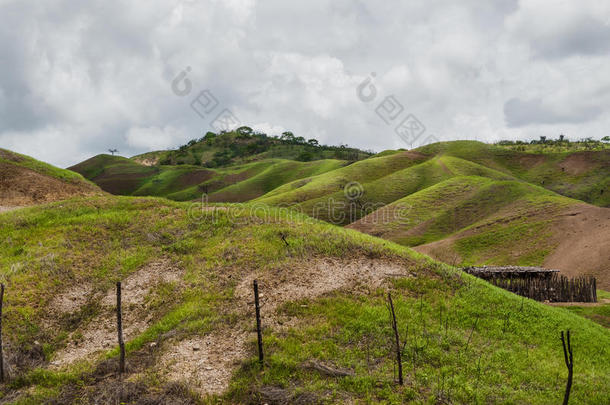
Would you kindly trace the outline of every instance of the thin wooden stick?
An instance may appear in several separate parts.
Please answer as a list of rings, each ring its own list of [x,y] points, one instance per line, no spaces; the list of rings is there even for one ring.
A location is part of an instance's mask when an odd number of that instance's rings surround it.
[[[4,374],[4,366],[3,353],[2,330],[2,317],[3,301],[5,286],[2,282],[2,284],[0,284],[0,382],[4,382],[5,377]]]
[[[125,371],[125,347],[123,338],[122,317],[121,294],[121,282],[116,282],[116,294],[117,302],[116,306],[117,310],[117,322],[118,340],[120,352],[119,367],[119,373],[123,374]]]
[[[262,331],[261,326],[260,310],[259,299],[258,284],[257,280],[254,280],[253,283],[255,302],[255,308],[257,328],[258,351],[259,357],[259,361],[262,367],[264,358],[263,351]]]
[[[392,318],[392,326],[395,336],[396,354],[398,369],[399,385],[403,385],[403,374],[401,356],[401,349],[395,313],[394,307],[391,295],[391,293],[388,293],[388,299],[390,307]]]
[[[568,369],[568,378],[567,382],[564,396],[563,405],[567,405],[569,400],[573,377],[573,356],[571,346],[570,336],[570,332],[568,329],[567,334],[567,349],[566,346],[566,339],[564,339],[564,333],[565,332],[561,331],[561,337],[563,348],[565,364]]]

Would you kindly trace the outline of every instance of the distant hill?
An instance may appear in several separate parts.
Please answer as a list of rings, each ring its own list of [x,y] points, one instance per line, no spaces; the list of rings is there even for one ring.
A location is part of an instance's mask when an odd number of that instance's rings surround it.
[[[192,141],[176,150],[150,152],[128,158],[101,154],[69,168],[96,183],[104,190],[118,195],[142,195],[161,196],[180,201],[196,199],[206,192],[211,201],[242,202],[256,198],[288,182],[320,174],[369,157],[372,153],[345,146],[334,146],[320,145],[313,138],[307,141],[288,132],[279,137],[270,137],[253,131],[245,126],[234,131],[218,134],[209,132],[203,137]]]
[[[114,194],[162,196],[181,201],[199,199],[205,192],[210,202],[249,202],[291,208],[318,219],[349,227],[411,247],[451,264],[512,264],[553,266],[569,274],[596,274],[605,288],[610,288],[610,254],[604,246],[610,238],[610,147],[599,142],[592,145],[577,143],[488,144],[472,141],[439,142],[411,150],[385,151],[369,157],[360,153],[357,160],[325,159],[304,162],[268,156],[274,153],[294,153],[310,146],[289,143],[285,140],[271,139],[262,153],[253,146],[268,139],[229,133],[205,138],[176,151],[142,155],[131,159],[100,155],[71,168],[98,184],[101,188]],[[218,151],[233,151],[232,158],[219,166]],[[202,165],[176,164],[190,162],[199,156]],[[319,157],[330,153],[330,149],[319,148]],[[570,217],[578,231],[568,230]],[[569,243],[580,248],[571,250],[566,248]],[[348,147],[334,150],[352,151]],[[234,140],[238,145],[224,144]]]
[[[78,196],[100,194],[101,190],[94,184],[83,178],[80,174],[44,163],[27,156],[23,155],[0,148],[0,207],[14,207],[35,204],[63,199]]]
[[[234,131],[219,133],[209,132],[201,138],[193,140],[175,150],[150,152],[132,157],[135,162],[146,165],[189,165],[202,166],[210,168],[221,167],[274,158],[303,161],[330,159],[353,161],[360,160],[371,156],[373,152],[367,152],[344,145],[336,146],[320,145],[317,140],[298,137],[290,132],[285,132],[280,136],[270,136],[254,131],[248,127],[241,127]]]
[[[117,156],[99,155],[69,168],[91,180],[108,192],[120,195],[161,196],[180,201],[186,201],[201,198],[203,193],[208,194],[210,201],[241,202],[256,198],[287,182],[333,170],[347,164],[349,162],[333,159],[302,162],[279,159],[268,159],[226,167],[212,168],[190,165],[165,165],[145,166],[133,160]]]
[[[610,145],[598,143],[597,149],[586,150],[577,143],[573,143],[571,148],[545,144],[522,145],[520,150],[518,145],[492,145],[470,141],[456,141],[431,144],[417,150],[432,157],[441,154],[460,158],[486,166],[512,175],[520,179],[554,191],[562,195],[578,199],[601,207],[610,207]]]

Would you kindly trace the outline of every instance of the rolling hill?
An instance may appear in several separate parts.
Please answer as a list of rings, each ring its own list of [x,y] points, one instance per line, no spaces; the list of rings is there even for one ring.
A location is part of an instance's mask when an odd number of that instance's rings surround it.
[[[610,288],[610,254],[606,248],[610,241],[610,148],[600,143],[593,148],[587,144],[564,144],[493,145],[472,141],[455,141],[432,144],[410,151],[387,151],[353,162],[329,159],[300,162],[286,159],[268,158],[263,154],[236,153],[241,159],[253,161],[211,168],[191,165],[143,165],[136,162],[143,158],[129,159],[101,155],[71,168],[97,183],[103,189],[117,194],[163,196],[175,200],[194,200],[206,193],[209,202],[254,202],[262,206],[288,207],[304,214],[336,224],[343,225],[411,247],[448,263],[458,265],[511,264],[552,266],[569,275],[590,274],[597,276],[603,288]],[[214,137],[215,147],[235,139],[237,134]],[[209,140],[203,140],[185,149],[190,154],[206,145]]]
[[[500,181],[478,176],[457,176],[398,200],[347,226],[412,247],[437,259],[459,266],[496,264],[539,265],[560,270],[565,274],[572,276],[587,274],[596,276],[601,288],[610,289],[610,253],[607,248],[610,238],[610,209],[597,207],[559,195],[543,188],[519,181],[511,180]]]
[[[94,184],[83,178],[80,174],[67,170],[61,169],[26,156],[0,148],[0,211],[13,207],[36,204],[78,196],[98,194],[102,191]]]
[[[6,286],[3,331],[5,357],[10,380],[0,387],[1,402],[14,404],[143,403],[199,404],[204,403],[407,403],[558,403],[562,398],[566,375],[559,331],[571,329],[576,364],[571,404],[610,402],[610,331],[567,310],[521,298],[397,244],[280,209],[259,210],[258,204],[202,206],[199,212],[192,205],[158,198],[94,196],[0,214],[0,274]],[[127,353],[127,374],[118,376],[113,283],[123,282],[123,321]],[[388,291],[393,296],[403,348],[405,386],[396,385],[392,338],[386,304]],[[265,362],[262,368],[257,361],[252,292],[253,279],[260,281]],[[474,193],[496,180],[469,176],[435,186],[448,192]],[[511,194],[529,193],[516,187]]]
[[[292,161],[284,159],[268,159],[220,168],[208,168],[190,165],[177,165],[147,166],[123,157],[107,155],[99,155],[69,168],[96,183],[102,189],[113,194],[122,195],[160,196],[179,201],[186,201],[200,198],[203,193],[207,194],[210,201],[241,202],[256,198],[287,182],[333,170],[347,164],[349,162],[331,159],[306,162]]]

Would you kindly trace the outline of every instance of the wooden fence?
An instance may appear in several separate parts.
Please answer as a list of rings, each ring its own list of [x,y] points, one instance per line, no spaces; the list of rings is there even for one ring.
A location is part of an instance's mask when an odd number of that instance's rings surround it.
[[[596,278],[589,276],[583,276],[574,278],[570,278],[560,275],[555,274],[551,277],[547,278],[516,278],[494,277],[489,280],[492,284],[517,294],[540,301],[561,302],[597,302],[596,289]]]

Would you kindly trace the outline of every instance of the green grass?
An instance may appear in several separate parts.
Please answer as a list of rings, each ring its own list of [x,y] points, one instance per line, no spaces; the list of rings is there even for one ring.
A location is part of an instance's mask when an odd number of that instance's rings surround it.
[[[378,157],[374,157],[319,175],[289,183],[277,188],[271,192],[264,195],[255,201],[272,205],[289,205],[306,201],[312,201],[318,198],[325,198],[337,194],[342,194],[345,186],[351,182],[358,182],[364,184],[381,178],[414,165],[424,160],[402,153],[398,153]]]
[[[297,269],[315,258],[346,259],[366,258],[402,264],[413,277],[396,279],[392,285],[402,336],[406,334],[405,359],[406,386],[401,388],[392,381],[392,357],[388,344],[390,336],[384,290],[339,291],[320,298],[286,303],[281,309],[283,316],[295,317],[295,326],[281,330],[265,328],[266,369],[262,371],[256,365],[253,345],[225,397],[209,398],[209,402],[240,402],[252,397],[263,386],[280,386],[297,393],[309,393],[337,404],[349,400],[367,403],[410,401],[435,404],[441,396],[455,403],[557,403],[561,397],[566,376],[558,334],[561,329],[572,329],[576,367],[572,403],[606,403],[610,398],[606,388],[610,382],[609,331],[563,308],[553,308],[516,296],[437,263],[405,247],[347,229],[341,228],[283,209],[260,210],[258,205],[231,205],[225,210],[199,212],[196,206],[156,198],[96,197],[66,201],[0,214],[0,273],[6,287],[3,337],[10,347],[29,352],[36,341],[42,342],[47,360],[68,343],[70,334],[95,319],[100,297],[112,290],[114,282],[163,257],[185,271],[179,285],[163,284],[151,288],[146,299],[152,323],[126,344],[130,358],[146,355],[150,343],[169,331],[183,337],[203,335],[225,327],[251,327],[252,319],[239,314],[233,304],[236,281],[255,270],[270,275],[282,267]],[[94,381],[90,376],[98,363],[117,355],[116,347],[100,356],[57,372],[41,367],[21,371],[21,376],[1,390],[22,389],[25,394],[20,403],[40,403],[74,389],[84,398]],[[97,293],[76,314],[59,314],[51,305],[54,295],[85,284]],[[312,358],[356,371],[352,378],[327,378],[301,368],[299,364]],[[145,366],[142,372],[151,391],[165,384],[157,368]]]
[[[560,196],[543,188],[516,180],[495,180],[487,177],[473,176],[457,176],[423,189],[387,205],[350,226],[407,246],[417,246],[451,237],[452,241],[440,255],[448,262],[463,265],[499,264],[540,265],[554,247],[552,243],[551,222],[568,207],[580,202]]]
[[[585,306],[573,305],[562,307],[567,310],[596,322],[605,327],[610,329],[610,292],[601,290],[597,290],[598,305]]]
[[[606,403],[610,398],[607,388],[609,375],[590,373],[590,369],[607,368],[608,352],[608,331],[584,319],[571,316],[561,309],[548,307],[489,286],[482,281],[465,276],[453,276],[437,278],[396,279],[392,291],[402,343],[405,380],[404,388],[396,385],[396,374],[386,292],[379,290],[368,296],[356,296],[338,293],[326,298],[289,304],[284,307],[284,314],[299,318],[298,326],[282,333],[269,331],[266,335],[267,367],[263,373],[254,363],[246,364],[236,380],[229,398],[236,401],[243,401],[253,382],[257,386],[278,386],[304,393],[311,393],[334,402],[343,402],[348,398],[364,403],[511,403],[544,404],[561,402],[567,372],[564,365],[559,330],[571,329],[573,338],[572,345],[580,360],[570,400],[574,403]],[[334,366],[356,371],[353,377],[329,378],[299,366],[312,358]]]
[[[144,166],[132,160],[117,156],[99,155],[70,168],[97,183],[101,188],[114,194],[140,196],[157,196],[179,201],[199,199],[204,192],[208,193],[210,201],[241,202],[256,198],[286,183],[302,178],[316,175],[342,167],[348,162],[337,160],[318,160],[310,162],[300,162],[278,159],[257,160],[253,162],[213,169],[190,165]]]
[[[473,141],[454,141],[433,144],[418,148],[417,151],[432,156],[439,154],[449,155],[483,165],[489,168],[498,170],[566,196],[604,207],[610,207],[610,197],[608,190],[610,175],[610,146],[601,144],[600,148],[590,149],[572,147],[565,149],[552,146],[534,145],[526,147],[522,150],[498,145],[491,145]]]

